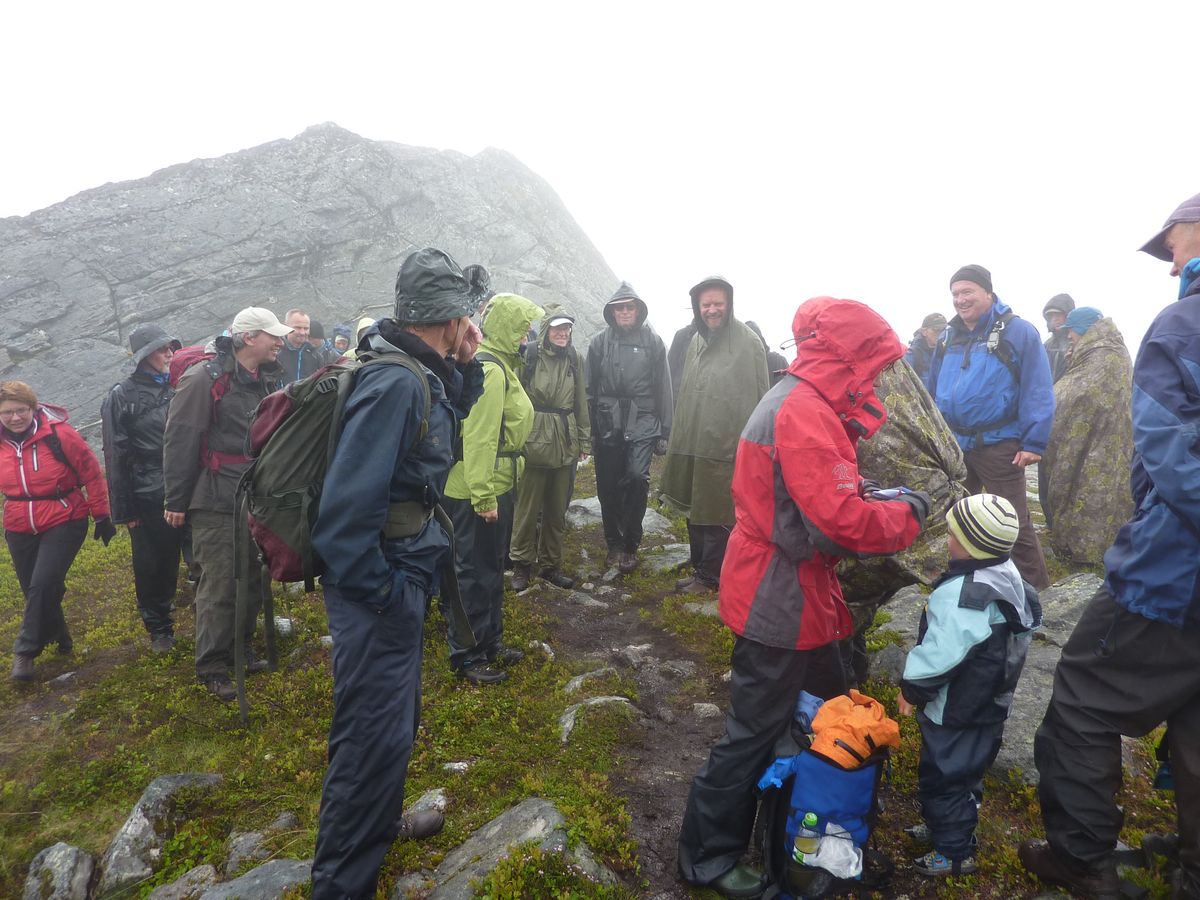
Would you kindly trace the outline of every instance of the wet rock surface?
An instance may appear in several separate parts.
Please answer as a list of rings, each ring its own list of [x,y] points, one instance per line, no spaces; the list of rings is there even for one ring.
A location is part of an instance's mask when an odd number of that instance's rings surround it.
[[[32,860],[23,891],[23,900],[87,900],[96,862],[92,856],[78,847],[61,842],[40,851]]]

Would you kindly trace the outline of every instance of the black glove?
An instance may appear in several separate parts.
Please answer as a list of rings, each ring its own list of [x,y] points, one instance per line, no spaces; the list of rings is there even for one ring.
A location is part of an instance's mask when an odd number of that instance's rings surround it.
[[[669,441],[665,438],[658,438],[653,451],[654,455],[661,456],[666,455]]]
[[[105,516],[95,520],[95,527],[93,537],[94,540],[102,540],[104,545],[108,546],[109,542],[116,536],[117,532],[116,527],[109,517]]]
[[[916,491],[900,495],[897,499],[908,504],[921,529],[925,528],[925,522],[932,505],[931,498],[927,493]]]
[[[862,478],[859,494],[860,497],[865,497],[874,491],[882,489],[882,485],[877,480],[866,478]]]

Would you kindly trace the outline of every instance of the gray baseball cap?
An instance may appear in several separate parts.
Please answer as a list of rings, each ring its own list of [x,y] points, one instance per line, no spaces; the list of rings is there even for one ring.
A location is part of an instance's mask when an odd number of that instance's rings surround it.
[[[1172,262],[1172,256],[1165,246],[1165,239],[1167,234],[1174,225],[1181,223],[1193,223],[1200,222],[1200,193],[1183,202],[1169,217],[1161,230],[1145,244],[1139,250],[1166,262]]]

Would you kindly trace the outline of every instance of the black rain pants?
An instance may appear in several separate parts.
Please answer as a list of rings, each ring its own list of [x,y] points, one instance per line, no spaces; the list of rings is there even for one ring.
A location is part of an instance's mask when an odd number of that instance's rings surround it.
[[[596,444],[594,453],[597,494],[600,503],[605,538],[609,551],[635,553],[641,544],[650,480],[650,466],[657,438],[650,437],[614,444]]]
[[[21,626],[14,645],[14,653],[36,658],[49,643],[57,643],[60,652],[67,652],[73,647],[62,608],[65,591],[65,578],[87,534],[89,519],[83,518],[69,521],[37,534],[7,531],[5,537],[19,584],[25,597],[25,608]]]
[[[734,867],[748,848],[757,809],[756,783],[772,760],[776,743],[789,727],[801,689],[827,700],[845,691],[844,671],[837,642],[807,652],[770,647],[739,636],[735,642],[731,660],[730,703],[724,735],[712,749],[708,760],[694,778],[678,840],[678,867],[681,878],[695,885],[707,885]]]
[[[1184,630],[1126,611],[1103,586],[1088,603],[1064,649],[1056,671],[1051,701],[1035,739],[1035,761],[1040,775],[1039,795],[1048,842],[1061,854],[1093,868],[1105,865],[1110,858],[1123,823],[1123,815],[1114,798],[1122,783],[1121,736],[1141,737],[1165,721],[1175,789],[1184,895],[1200,895],[1200,629]]]
[[[975,831],[978,821],[978,808],[983,796],[983,775],[994,761],[1001,747],[1004,723],[999,722],[968,728],[947,727],[934,722],[920,712],[918,719],[922,740],[918,772],[918,787],[922,816],[930,832],[934,848],[949,860],[961,860],[974,855],[976,846]]]
[[[133,508],[138,525],[129,529],[132,548],[133,573],[139,613],[147,631],[152,636],[173,635],[172,611],[179,575],[179,565],[183,541],[183,529],[171,526],[163,519],[163,502],[135,498]]]

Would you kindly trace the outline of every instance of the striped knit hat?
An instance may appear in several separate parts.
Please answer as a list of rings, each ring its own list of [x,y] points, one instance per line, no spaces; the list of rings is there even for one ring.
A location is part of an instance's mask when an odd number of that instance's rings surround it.
[[[951,508],[946,517],[949,530],[971,557],[977,559],[986,559],[1008,555],[1018,536],[1019,522],[1015,507],[1006,499],[995,494],[984,493],[969,496],[959,501]]]

